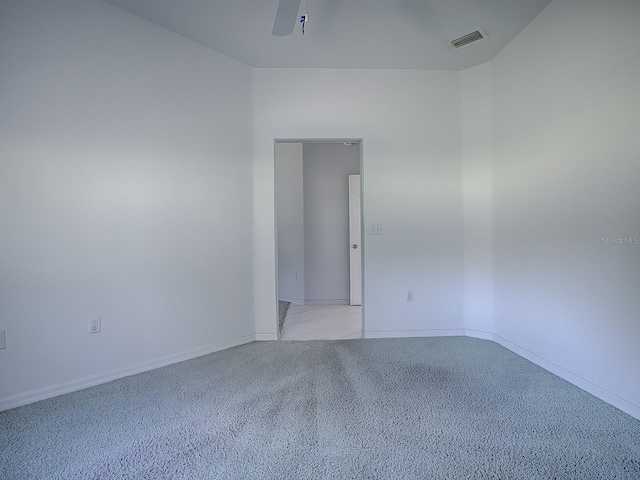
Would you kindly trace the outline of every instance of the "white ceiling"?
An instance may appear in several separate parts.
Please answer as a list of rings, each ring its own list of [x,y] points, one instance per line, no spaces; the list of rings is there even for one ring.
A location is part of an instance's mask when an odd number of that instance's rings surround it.
[[[460,70],[489,61],[507,45],[552,0],[308,0],[309,21],[303,37],[298,24],[291,35],[282,37],[272,36],[272,31],[278,0],[105,0],[106,2],[254,67],[421,69],[436,70]],[[480,28],[488,34],[488,38],[460,49],[449,46],[447,41]],[[305,0],[301,0],[300,15],[306,11]]]

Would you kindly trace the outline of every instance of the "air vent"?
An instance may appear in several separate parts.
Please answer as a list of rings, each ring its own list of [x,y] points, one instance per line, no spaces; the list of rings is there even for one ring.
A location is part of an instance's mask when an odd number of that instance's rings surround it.
[[[477,30],[462,36],[449,41],[448,43],[455,48],[461,48],[483,39],[487,38],[487,34],[481,29]]]

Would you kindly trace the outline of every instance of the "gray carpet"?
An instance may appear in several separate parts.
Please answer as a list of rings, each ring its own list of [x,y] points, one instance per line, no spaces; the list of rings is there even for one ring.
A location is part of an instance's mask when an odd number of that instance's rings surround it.
[[[591,479],[640,479],[640,422],[492,342],[460,337],[442,338],[253,343],[12,410],[0,414],[0,477],[4,479],[379,479]]]
[[[283,327],[286,317],[290,304],[290,302],[284,301],[279,300],[279,330],[281,331]]]

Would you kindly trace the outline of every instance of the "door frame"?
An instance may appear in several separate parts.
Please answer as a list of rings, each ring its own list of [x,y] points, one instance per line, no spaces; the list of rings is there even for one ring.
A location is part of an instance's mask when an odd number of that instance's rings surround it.
[[[362,306],[362,290],[361,286],[362,278],[362,225],[361,212],[362,208],[361,185],[361,177],[359,173],[358,175],[348,175],[349,230],[349,269],[350,273],[349,277],[349,299],[350,305]],[[357,215],[357,228],[353,228],[356,222],[352,216]],[[353,208],[355,202],[354,197],[357,197],[357,208]],[[357,194],[353,194],[352,189],[357,189]],[[357,238],[353,238],[354,232]],[[357,279],[357,284],[354,279]]]
[[[359,145],[360,173],[360,186],[361,200],[360,204],[361,234],[361,311],[362,333],[361,337],[365,339],[366,313],[365,276],[366,262],[365,217],[365,191],[364,184],[365,174],[364,151],[364,138],[343,138],[275,138],[273,148],[273,171],[275,172],[276,164],[276,143],[320,143],[331,144],[350,143]],[[274,318],[278,340],[280,340],[279,319],[278,265],[277,213],[277,194],[275,186],[275,173],[273,181],[274,222],[275,272],[275,318]]]

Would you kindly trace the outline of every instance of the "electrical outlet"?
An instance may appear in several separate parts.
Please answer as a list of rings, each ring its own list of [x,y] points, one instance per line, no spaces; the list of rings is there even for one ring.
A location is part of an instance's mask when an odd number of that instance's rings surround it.
[[[413,290],[408,290],[406,296],[406,301],[413,301]]]
[[[90,334],[99,333],[101,332],[101,317],[99,316],[94,318],[89,322],[89,332]]]

